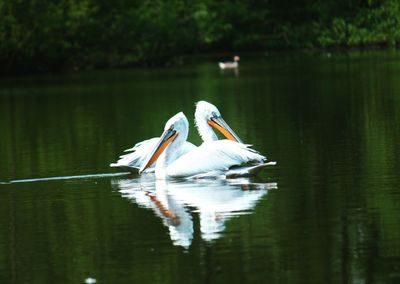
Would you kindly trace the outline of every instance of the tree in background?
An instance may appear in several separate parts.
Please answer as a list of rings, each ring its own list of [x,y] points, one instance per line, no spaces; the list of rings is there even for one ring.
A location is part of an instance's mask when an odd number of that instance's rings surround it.
[[[398,0],[301,0],[297,1],[281,0],[258,1],[254,0],[232,1],[200,0],[195,2],[186,0],[117,0],[113,1],[97,0],[61,0],[57,1],[33,0],[0,0],[0,69],[2,73],[14,72],[55,71],[98,67],[142,65],[163,65],[176,55],[202,52],[236,50],[256,51],[270,49],[365,45],[372,44],[397,45],[400,40],[400,4]]]

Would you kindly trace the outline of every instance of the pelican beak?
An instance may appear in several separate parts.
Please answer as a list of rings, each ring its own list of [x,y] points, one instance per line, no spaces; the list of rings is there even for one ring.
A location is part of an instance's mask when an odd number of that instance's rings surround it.
[[[223,134],[227,139],[238,142],[239,143],[243,143],[236,133],[234,132],[224,120],[221,116],[214,116],[209,119],[208,120],[208,124],[213,127],[215,128]]]
[[[154,163],[171,142],[172,143],[178,135],[177,131],[173,129],[173,127],[170,128],[164,131],[158,142],[156,146],[153,150],[147,157],[145,161],[141,166],[139,170],[139,174],[140,174]]]

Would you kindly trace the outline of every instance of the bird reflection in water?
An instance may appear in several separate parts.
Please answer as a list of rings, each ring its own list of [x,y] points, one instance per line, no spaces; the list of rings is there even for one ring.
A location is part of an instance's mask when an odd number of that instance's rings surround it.
[[[168,228],[170,237],[174,245],[188,248],[192,243],[194,232],[194,226],[192,214],[198,213],[200,221],[200,230],[202,239],[209,242],[221,237],[225,228],[226,221],[234,217],[250,213],[260,199],[267,195],[268,191],[277,188],[277,183],[259,183],[249,178],[244,178],[221,180],[202,180],[186,181],[154,180],[154,176],[148,175],[143,175],[133,179],[116,179],[112,180],[113,186],[121,193],[122,197],[127,198],[142,207],[150,209],[154,212],[156,216],[160,217],[164,225]]]

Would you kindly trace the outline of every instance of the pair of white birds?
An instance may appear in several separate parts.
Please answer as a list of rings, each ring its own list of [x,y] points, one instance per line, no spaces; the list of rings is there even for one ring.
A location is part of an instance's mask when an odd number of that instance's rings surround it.
[[[133,147],[124,151],[130,153],[122,155],[116,163],[109,164],[113,167],[118,167],[139,170],[139,174],[146,172],[155,172],[156,179],[164,179],[169,177],[192,178],[223,176],[228,177],[253,175],[266,166],[276,164],[276,162],[265,163],[266,157],[251,149],[251,145],[243,144],[241,140],[223,119],[218,109],[210,103],[203,101],[196,102],[195,124],[202,139],[203,143],[198,147],[187,141],[189,129],[189,123],[183,112],[178,113],[168,120],[161,136],[140,142]],[[219,130],[227,139],[219,140],[212,128]]]

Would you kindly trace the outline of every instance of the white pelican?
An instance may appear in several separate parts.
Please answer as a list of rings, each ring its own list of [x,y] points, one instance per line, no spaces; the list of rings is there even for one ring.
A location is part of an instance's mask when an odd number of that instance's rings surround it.
[[[242,143],[241,139],[236,134],[223,119],[218,109],[212,104],[205,101],[200,101],[196,103],[195,120],[195,124],[202,139],[205,142],[219,140],[213,129],[214,128],[219,131],[228,139]],[[160,137],[156,137],[138,143],[132,148],[125,150],[128,154],[121,155],[119,160],[115,163],[110,164],[111,167],[121,167],[130,170],[138,170],[147,156],[156,145]],[[178,150],[175,157],[178,157],[196,148],[196,146],[186,140],[183,145]],[[154,171],[154,165],[145,171],[150,172]]]
[[[233,62],[219,62],[218,64],[220,69],[235,69],[239,67],[239,63],[240,57],[236,55],[233,58]]]
[[[149,154],[139,170],[140,174],[156,161],[155,174],[157,179],[164,179],[168,177],[196,177],[229,175],[229,169],[234,166],[239,166],[246,163],[256,163],[257,165],[249,168],[247,174],[251,174],[253,170],[266,166],[264,162],[266,158],[250,148],[246,145],[229,140],[220,140],[207,142],[185,154],[178,156],[180,153],[180,149],[184,144],[188,136],[189,126],[188,120],[184,114],[180,112],[168,120],[165,126],[164,131],[156,145],[150,154]]]

